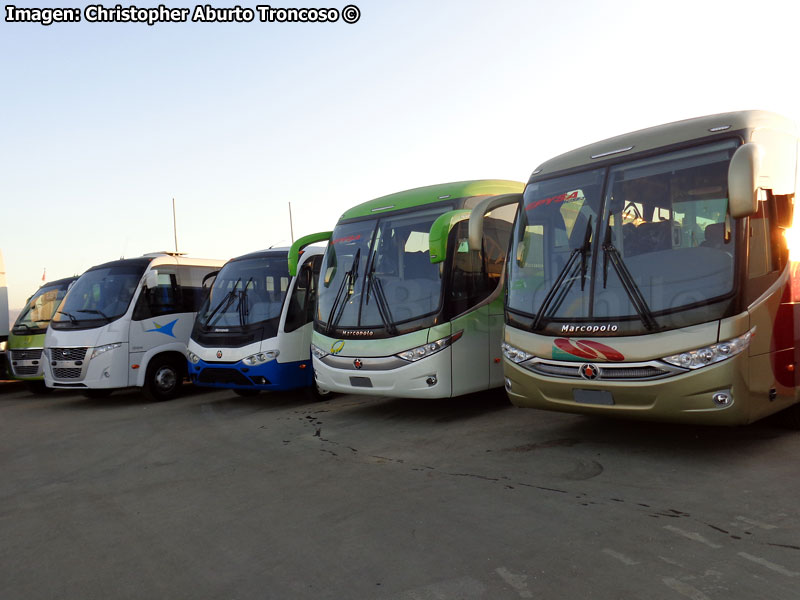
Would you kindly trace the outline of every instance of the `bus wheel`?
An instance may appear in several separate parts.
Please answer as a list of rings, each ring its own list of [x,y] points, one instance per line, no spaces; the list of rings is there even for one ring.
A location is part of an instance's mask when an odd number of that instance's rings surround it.
[[[143,393],[148,400],[155,402],[170,400],[175,398],[179,393],[183,378],[183,370],[176,362],[167,358],[155,358],[148,366],[143,389]]]
[[[108,388],[99,388],[97,389],[87,389],[83,391],[83,395],[87,398],[93,399],[97,399],[109,397],[112,394],[113,390]]]
[[[234,389],[233,392],[240,396],[246,397],[250,397],[258,395],[261,391],[257,389]]]
[[[322,401],[330,399],[333,395],[332,391],[325,389],[319,387],[315,380],[311,385],[306,388],[306,393],[311,400],[318,401]]]
[[[29,391],[34,394],[46,394],[51,393],[54,389],[46,387],[45,382],[40,380],[38,381],[27,381],[26,386]]]
[[[792,429],[800,430],[800,404],[795,404],[779,412],[781,423],[785,426]]]

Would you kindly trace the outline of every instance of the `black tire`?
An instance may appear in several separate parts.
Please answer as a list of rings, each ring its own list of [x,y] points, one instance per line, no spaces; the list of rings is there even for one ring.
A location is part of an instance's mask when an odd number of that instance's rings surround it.
[[[42,394],[47,394],[51,393],[54,389],[46,387],[46,386],[44,381],[39,380],[37,381],[26,381],[26,386],[29,391],[33,394],[41,395]]]
[[[305,389],[307,395],[311,400],[316,401],[324,401],[329,399],[333,396],[334,392],[325,389],[321,389],[318,385],[315,378],[311,385]]]
[[[149,364],[146,372],[144,385],[142,390],[144,395],[149,401],[156,402],[160,402],[170,400],[176,398],[179,394],[181,386],[183,382],[184,374],[183,366],[168,358],[154,358]]]
[[[776,414],[782,425],[788,428],[796,430],[800,430],[800,404],[795,404]]]
[[[83,395],[87,398],[94,399],[108,398],[113,392],[113,389],[105,388],[100,388],[96,389],[88,389],[83,391]]]
[[[260,389],[235,389],[232,391],[238,395],[244,397],[251,397],[256,396],[260,393]]]

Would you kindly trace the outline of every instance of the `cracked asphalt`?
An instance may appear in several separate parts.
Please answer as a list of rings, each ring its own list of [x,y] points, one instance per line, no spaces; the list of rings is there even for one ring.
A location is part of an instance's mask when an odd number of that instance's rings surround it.
[[[174,402],[150,404],[137,392],[118,393],[102,401],[62,392],[35,397],[20,387],[0,384],[0,599],[304,599],[492,599],[503,598],[694,599],[797,599],[800,586],[800,435],[769,421],[738,429],[703,428],[609,420],[513,408],[502,391],[449,400],[411,400],[349,395],[315,403],[298,392],[242,398],[229,392],[192,390]]]

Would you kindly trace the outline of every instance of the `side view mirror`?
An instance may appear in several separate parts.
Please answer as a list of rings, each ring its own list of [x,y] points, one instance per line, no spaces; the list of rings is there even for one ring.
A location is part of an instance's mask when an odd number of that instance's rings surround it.
[[[153,289],[158,287],[158,273],[156,269],[148,271],[145,275],[144,284],[147,289]]]
[[[468,209],[455,209],[447,212],[439,216],[432,225],[429,234],[429,247],[430,263],[435,264],[445,261],[448,236],[453,227],[460,222],[469,219],[471,211]]]
[[[758,181],[761,162],[761,154],[759,146],[754,143],[746,143],[738,148],[731,159],[728,171],[728,188],[730,213],[733,218],[741,218],[755,214],[758,210],[757,201]]]
[[[289,273],[292,277],[296,276],[299,259],[301,250],[307,246],[316,242],[329,241],[332,235],[332,231],[327,231],[311,234],[300,238],[293,243],[288,253],[288,267]]]
[[[483,223],[486,213],[502,206],[519,203],[522,197],[522,193],[516,193],[493,196],[483,200],[472,209],[469,221],[469,246],[470,250],[480,250],[483,236]]]

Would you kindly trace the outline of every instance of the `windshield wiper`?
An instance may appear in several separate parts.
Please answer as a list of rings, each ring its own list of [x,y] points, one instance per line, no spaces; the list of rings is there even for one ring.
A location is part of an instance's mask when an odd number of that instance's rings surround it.
[[[371,288],[374,284],[375,290],[375,299],[379,315],[383,323],[389,334],[396,335],[397,331],[381,281],[375,273],[375,264],[374,257],[371,266],[367,276],[367,286],[366,290],[365,305],[369,302]]]
[[[239,295],[239,302],[238,309],[240,324],[243,328],[245,326],[247,319],[249,315],[249,308],[247,300],[247,288],[253,280],[253,277],[250,278],[245,285]]]
[[[72,324],[76,324],[77,320],[75,316],[67,312],[58,310],[58,314],[62,314],[68,317],[70,320]]]
[[[241,278],[239,278],[228,293],[223,298],[211,312],[205,321],[204,326],[208,327],[213,316],[225,305],[226,309],[237,295],[236,288],[241,281]]]
[[[558,298],[555,304],[555,310],[559,307],[565,298],[574,282],[573,272],[579,256],[581,260],[578,266],[581,276],[581,290],[584,290],[587,267],[587,257],[591,244],[591,217],[589,217],[584,238],[584,243],[579,247],[572,250],[567,261],[558,274],[554,283],[549,290],[531,325],[531,330],[537,330],[547,310],[554,301],[558,294]],[[566,280],[567,285],[560,289]]]
[[[362,248],[358,248],[353,259],[350,269],[344,274],[341,284],[334,298],[328,318],[326,329],[326,334],[330,334],[338,323],[344,311],[345,303],[341,302],[343,292],[349,287],[354,286]]]
[[[651,330],[658,329],[658,324],[654,316],[634,279],[611,240],[611,227],[608,226],[602,247],[604,252],[603,263],[603,287],[606,289],[609,261],[617,274],[628,297],[646,329]]]
[[[102,311],[94,309],[78,309],[77,312],[82,312],[92,314],[97,314],[109,321],[111,321],[111,318],[106,315]]]

